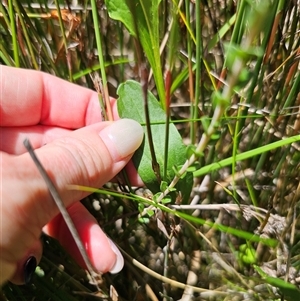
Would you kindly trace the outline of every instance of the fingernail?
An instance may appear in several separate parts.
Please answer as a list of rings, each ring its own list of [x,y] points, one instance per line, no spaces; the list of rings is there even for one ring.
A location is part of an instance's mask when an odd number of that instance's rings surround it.
[[[24,265],[24,280],[25,284],[29,284],[31,281],[33,275],[37,266],[37,261],[35,257],[34,256],[30,256],[27,260]]]
[[[124,265],[124,259],[121,253],[115,244],[108,238],[110,245],[113,251],[116,255],[116,261],[114,265],[110,270],[109,272],[113,274],[115,274],[121,271]]]
[[[140,124],[134,120],[128,119],[122,119],[112,123],[112,124],[101,131],[100,135],[102,139],[105,143],[110,152],[113,157],[113,159],[117,161],[127,157],[133,153],[140,145],[143,139],[144,133],[142,128]]]

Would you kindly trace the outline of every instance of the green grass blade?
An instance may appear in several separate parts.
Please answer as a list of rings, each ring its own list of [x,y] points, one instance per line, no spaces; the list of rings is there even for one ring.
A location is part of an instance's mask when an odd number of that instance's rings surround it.
[[[282,147],[291,144],[295,142],[300,141],[300,135],[295,135],[297,136],[290,137],[261,147],[239,154],[236,155],[236,161],[242,161],[255,156],[262,154],[262,153],[270,151],[276,148]],[[202,176],[213,171],[215,171],[224,167],[232,164],[233,158],[234,157],[231,157],[211,164],[203,167],[195,171],[194,172],[194,177],[197,177]]]
[[[20,67],[19,52],[19,50],[17,38],[16,26],[15,21],[16,23],[15,17],[15,13],[13,4],[13,0],[9,0],[8,2],[9,14],[10,22],[10,26],[12,41],[13,50],[14,64],[16,67]]]

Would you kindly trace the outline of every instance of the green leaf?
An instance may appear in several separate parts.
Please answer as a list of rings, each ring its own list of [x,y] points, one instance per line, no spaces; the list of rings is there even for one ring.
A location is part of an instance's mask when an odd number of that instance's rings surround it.
[[[159,5],[162,0],[126,0],[128,1],[120,0],[106,0],[105,2],[108,10],[109,16],[113,19],[121,21],[128,29],[131,35],[135,36],[140,42],[150,64],[152,69],[159,97],[162,103],[163,108],[165,108],[165,95],[164,84],[159,47],[160,47],[159,28]]]
[[[293,284],[287,282],[279,278],[273,277],[268,276],[261,268],[255,265],[254,266],[255,269],[266,282],[271,285],[277,287],[284,296],[285,300],[292,301],[296,300],[300,300],[300,290]]]
[[[160,191],[165,191],[167,189],[168,185],[169,184],[165,181],[161,181],[160,186]]]
[[[136,37],[137,37],[137,33],[136,31],[134,19],[132,15],[131,11],[126,1],[122,0],[106,0],[105,2],[110,18],[120,21],[124,24],[130,33],[132,35]]]
[[[255,249],[249,244],[250,245],[244,244],[242,244],[239,248],[239,260],[243,263],[248,265],[253,264],[257,261],[257,258]]]
[[[144,107],[144,103],[141,85],[135,81],[129,80],[119,86],[117,93],[119,97],[117,104],[119,116],[122,118],[131,118],[143,125],[145,136],[143,143],[135,153],[133,157],[133,162],[141,178],[147,187],[154,193],[159,192],[160,190],[160,186],[153,171],[148,139],[146,132]],[[150,116],[154,147],[156,155],[156,158],[160,167],[161,175],[163,172],[164,161],[165,143],[166,136],[165,129],[165,125],[160,122],[166,119],[165,113],[154,96],[148,91],[148,104]],[[163,179],[168,183],[174,178],[175,174],[173,167],[181,165],[186,161],[186,147],[183,142],[181,137],[173,123],[170,123],[169,132],[169,143],[167,169],[167,178]],[[184,177],[187,192],[191,190],[193,184],[192,177]]]
[[[137,219],[139,220],[138,221],[142,224],[149,224],[150,220],[148,217],[141,217]]]
[[[149,217],[150,217],[154,215],[154,211],[150,209],[146,209],[146,211]]]
[[[172,199],[171,201],[171,197],[166,196],[164,199],[163,197],[162,204],[166,204],[171,203]]]
[[[144,208],[144,204],[143,203],[139,203],[138,205],[138,209],[140,213],[143,212]]]

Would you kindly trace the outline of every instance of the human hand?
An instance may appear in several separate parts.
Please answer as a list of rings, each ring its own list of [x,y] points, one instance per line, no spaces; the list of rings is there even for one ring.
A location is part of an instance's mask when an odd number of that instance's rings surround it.
[[[114,122],[101,122],[101,114],[97,94],[92,91],[69,83],[50,75],[39,72],[12,68],[0,65],[0,97],[1,113],[0,126],[1,189],[0,210],[1,219],[0,228],[0,284],[8,280],[21,285],[30,278],[35,266],[28,264],[28,258],[35,258],[39,262],[42,252],[42,247],[39,239],[42,229],[48,234],[58,239],[67,250],[83,266],[82,260],[70,234],[62,220],[43,180],[23,144],[23,139],[28,138],[36,150],[36,154],[54,183],[77,229],[93,265],[100,272],[119,272],[123,266],[123,258],[117,248],[104,234],[95,220],[78,201],[86,196],[85,192],[67,190],[66,185],[73,184],[95,187],[100,187],[115,176],[127,163],[143,140],[143,131],[140,125],[132,120],[121,120]]]

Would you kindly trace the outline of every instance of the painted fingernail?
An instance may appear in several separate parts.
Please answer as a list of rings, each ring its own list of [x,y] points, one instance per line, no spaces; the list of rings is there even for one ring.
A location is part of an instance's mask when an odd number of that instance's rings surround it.
[[[115,244],[108,238],[110,244],[113,251],[116,255],[116,261],[114,265],[110,270],[109,272],[113,274],[115,274],[121,271],[124,265],[124,259],[121,253]]]
[[[29,284],[31,281],[33,275],[37,266],[37,261],[35,257],[34,256],[30,256],[27,260],[24,265],[24,280],[25,284]]]
[[[134,120],[128,119],[122,119],[112,123],[112,124],[101,131],[100,134],[101,137],[106,144],[108,149],[110,150],[111,154],[115,160],[120,160],[132,154],[140,145],[143,139],[144,133],[142,128],[140,124]]]

